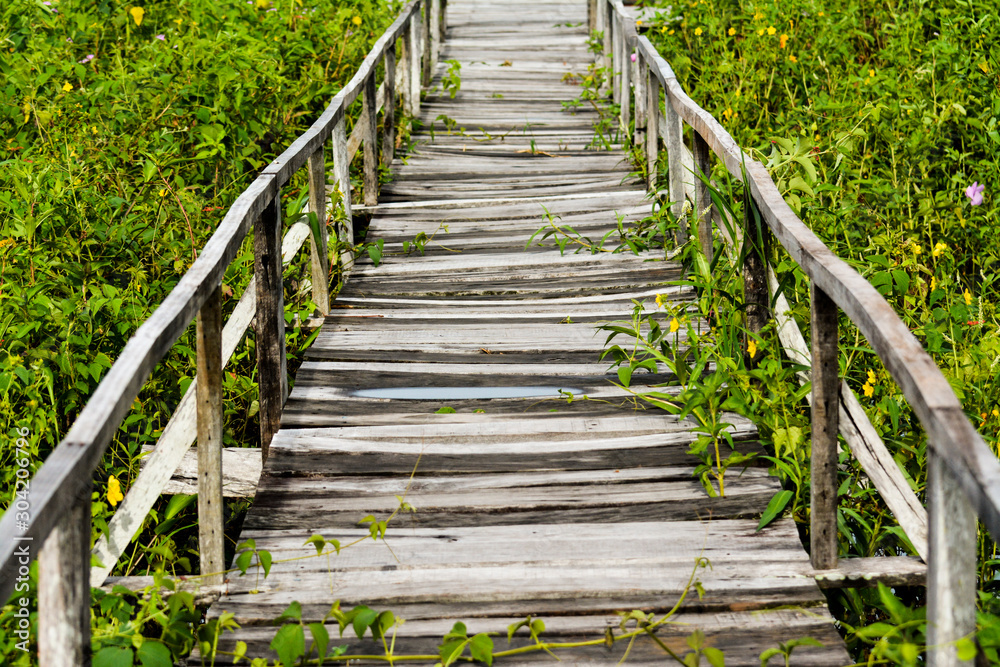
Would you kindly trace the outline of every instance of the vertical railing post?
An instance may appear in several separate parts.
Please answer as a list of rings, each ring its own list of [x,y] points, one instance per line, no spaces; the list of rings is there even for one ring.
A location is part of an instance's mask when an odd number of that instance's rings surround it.
[[[412,102],[411,100],[413,93],[411,73],[412,68],[411,61],[413,57],[413,37],[411,28],[413,21],[411,16],[410,21],[405,28],[401,36],[402,42],[402,57],[399,59],[397,73],[404,113],[407,115],[412,115]]]
[[[388,45],[384,57],[384,65],[385,71],[384,90],[383,134],[382,157],[382,163],[387,166],[391,165],[394,156],[395,142],[396,138],[395,123],[396,94],[395,90],[396,72],[396,47],[394,43]]]
[[[90,590],[89,586],[91,519],[91,485],[88,481],[83,487],[75,499],[70,509],[61,516],[45,541],[38,556],[38,654],[40,667],[63,667],[69,665],[89,667],[91,663],[90,640]]]
[[[409,42],[412,48],[410,48],[409,69],[411,97],[407,99],[408,113],[411,117],[415,117],[419,114],[421,94],[421,78],[422,74],[421,57],[422,49],[420,41],[421,20],[419,8],[411,15],[410,24],[408,32]]]
[[[592,32],[603,33],[605,32],[605,27],[607,14],[606,7],[606,0],[595,0],[594,26]],[[596,62],[598,66],[604,67],[603,53],[598,55]]]
[[[810,548],[812,566],[816,569],[835,569],[838,561],[837,498],[839,391],[840,387],[839,368],[839,356],[838,307],[830,297],[813,283],[811,287],[811,349],[812,353],[811,454]]]
[[[700,245],[705,256],[710,264],[713,257],[713,227],[711,211],[712,202],[710,197],[708,181],[711,176],[711,152],[707,143],[697,130],[692,129],[692,136],[693,158],[695,169],[694,177],[695,181],[695,218],[697,222],[697,233]]]
[[[647,120],[646,141],[647,183],[648,187],[655,195],[657,184],[657,162],[659,146],[659,125],[660,121],[659,106],[659,81],[648,67],[645,76],[646,86],[646,116]]]
[[[748,368],[753,368],[763,352],[759,350],[753,355],[749,354],[749,342],[751,334],[758,334],[765,326],[769,318],[769,296],[766,273],[766,259],[769,253],[770,231],[762,217],[753,199],[749,184],[746,184],[744,194],[744,247],[743,258],[744,306],[746,333],[744,342],[745,358]]]
[[[964,637],[971,637],[976,630],[977,550],[977,517],[973,507],[941,455],[932,447],[928,447],[928,470],[927,497],[929,526],[928,597],[927,618],[928,666],[933,667],[948,667],[971,666],[975,660],[959,660],[955,642]]]
[[[423,9],[421,30],[422,64],[422,83],[426,86],[430,85],[433,75],[432,59],[431,55],[432,49],[431,24],[431,0],[424,0],[422,9]]]
[[[645,84],[648,74],[647,67],[637,47],[637,57],[633,65],[632,77],[634,84],[635,128],[633,142],[635,146],[643,146],[646,140],[647,112]]]
[[[205,576],[202,581],[208,585],[222,584],[225,571],[222,480],[223,407],[222,402],[222,297],[220,284],[214,288],[198,313],[196,326],[197,372],[196,395],[197,407],[198,508],[200,573]]]
[[[353,255],[350,249],[354,241],[351,190],[350,179],[350,162],[348,154],[345,122],[343,114],[334,125],[332,133],[332,143],[334,162],[334,179],[341,196],[341,201],[344,217],[344,223],[342,228],[338,230],[337,235],[341,245],[340,261],[342,269],[347,270],[353,263]]]
[[[668,184],[671,214],[678,220],[679,224],[677,239],[678,244],[682,244],[687,241],[689,233],[687,220],[683,214],[683,206],[685,199],[685,194],[683,182],[684,171],[683,162],[683,129],[682,120],[674,108],[671,101],[669,91],[664,90],[664,115],[666,147],[668,154]]]
[[[588,39],[596,29],[597,31],[597,12],[598,0],[587,0],[588,18]]]
[[[611,46],[611,75],[610,82],[612,90],[612,101],[617,104],[621,102],[621,90],[620,85],[623,67],[623,55],[624,51],[622,43],[623,29],[612,6],[610,13],[610,32],[612,41]]]
[[[439,18],[438,22],[439,26],[439,44],[442,50],[447,36],[447,28],[448,24],[447,17],[447,0],[438,0],[440,4],[439,9]]]
[[[280,189],[254,223],[254,274],[256,286],[256,311],[255,326],[258,374],[260,431],[262,456],[266,463],[270,443],[280,424],[281,412],[287,393],[286,358],[285,342],[282,269],[280,246],[281,240]]]
[[[377,132],[377,90],[374,70],[368,74],[364,82],[362,115],[359,119],[363,129],[364,183],[363,201],[366,206],[373,206],[377,204],[378,198],[378,155]]]
[[[310,237],[312,293],[313,299],[321,315],[328,315],[330,310],[329,285],[330,276],[329,265],[328,236],[326,206],[327,195],[326,188],[326,171],[324,149],[322,145],[308,160],[309,186],[309,210],[316,215],[317,225]]]
[[[441,0],[430,0],[430,29],[431,51],[431,60],[430,67],[432,76],[436,68],[441,50],[441,20],[440,18]]]
[[[605,76],[599,92],[603,96],[607,94],[609,90],[613,89],[613,81],[614,77],[613,68],[613,34],[614,30],[613,11],[610,3],[602,0],[603,36],[602,47],[599,62],[604,72]]]
[[[631,119],[631,104],[630,83],[632,67],[631,56],[634,55],[634,51],[628,48],[628,43],[625,33],[625,28],[623,24],[621,43],[622,63],[620,73],[620,92],[619,96],[620,110],[619,119],[622,130],[623,137],[627,137],[629,132],[629,127]]]

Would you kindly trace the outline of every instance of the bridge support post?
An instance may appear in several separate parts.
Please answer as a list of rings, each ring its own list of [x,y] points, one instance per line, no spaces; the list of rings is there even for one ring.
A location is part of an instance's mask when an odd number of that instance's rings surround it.
[[[711,151],[707,143],[698,131],[692,128],[692,150],[695,169],[695,218],[697,222],[697,232],[700,245],[707,260],[711,264],[713,257],[713,227],[711,209],[712,203],[707,180],[711,178]]]
[[[348,156],[346,131],[344,118],[342,117],[335,123],[332,133],[332,143],[334,163],[334,178],[341,195],[341,201],[344,217],[343,227],[338,232],[337,236],[341,244],[340,259],[342,270],[347,271],[353,264],[353,255],[351,248],[354,241],[351,193],[349,170],[350,162]]]
[[[668,187],[671,212],[678,221],[679,225],[676,241],[678,245],[685,243],[689,236],[688,222],[683,213],[683,206],[685,199],[685,192],[683,182],[683,121],[674,108],[669,95],[666,90],[664,105],[665,141],[668,154]]]
[[[646,86],[647,72],[641,55],[637,52],[637,59],[632,65],[632,78],[634,85],[635,128],[633,142],[635,146],[644,146],[646,139],[647,114],[646,99]]]
[[[38,555],[38,654],[40,667],[63,667],[67,665],[80,665],[87,667],[91,664],[90,639],[90,590],[89,586],[91,519],[91,490],[92,484],[88,482],[76,498],[70,511],[63,514],[46,539]],[[26,548],[31,549],[33,542],[21,542]]]
[[[310,237],[311,263],[312,295],[321,315],[328,315],[330,309],[329,296],[330,264],[328,246],[326,174],[324,147],[322,145],[308,160],[309,182],[309,210],[316,215],[317,225]]]
[[[658,174],[657,173],[657,162],[659,146],[659,125],[660,121],[659,106],[659,81],[647,67],[645,76],[646,84],[646,116],[647,120],[646,141],[647,183],[648,189],[656,196]]]
[[[214,288],[199,312],[196,325],[197,369],[196,397],[197,403],[198,510],[200,571],[206,585],[217,585],[223,582],[225,570],[222,480],[222,440],[223,436],[222,375],[222,297],[220,284]]]
[[[749,354],[749,343],[751,335],[759,333],[765,326],[769,318],[769,296],[766,273],[766,259],[769,254],[771,232],[758,209],[748,183],[744,190],[744,209],[743,268],[745,319],[746,330],[744,344],[746,368],[754,368],[763,351],[758,349],[754,355]]]
[[[364,183],[363,201],[367,207],[377,205],[378,197],[378,154],[377,131],[377,91],[374,70],[365,79],[363,91],[363,106],[360,121],[363,125]]]
[[[433,71],[431,54],[432,50],[431,23],[431,0],[424,0],[422,10],[423,8],[421,32],[421,49],[423,54],[422,63],[422,84],[426,86],[430,85],[433,75]]]
[[[812,443],[811,464],[810,551],[812,567],[822,570],[836,568],[838,560],[837,497],[839,394],[839,356],[838,307],[830,297],[813,283],[811,289],[812,402],[811,407]]]
[[[266,463],[269,446],[274,435],[278,431],[282,409],[288,390],[286,366],[283,295],[283,277],[280,246],[281,240],[280,189],[275,196],[254,223],[254,274],[256,286],[256,312],[255,325],[259,394],[259,412],[262,458]]]
[[[933,667],[948,667],[971,666],[975,660],[959,660],[956,642],[960,639],[973,636],[976,628],[976,598],[977,580],[976,569],[977,519],[975,511],[964,492],[940,454],[928,446],[928,483],[927,494],[929,519],[928,599],[927,618],[928,666]]]
[[[385,77],[384,82],[383,133],[382,154],[382,163],[388,167],[393,162],[396,136],[395,120],[396,98],[395,84],[396,80],[396,47],[394,43],[387,47],[384,58]]]

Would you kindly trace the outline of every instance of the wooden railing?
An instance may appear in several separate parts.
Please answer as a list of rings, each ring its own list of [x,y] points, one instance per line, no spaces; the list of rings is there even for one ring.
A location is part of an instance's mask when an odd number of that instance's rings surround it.
[[[329,311],[330,262],[327,231],[327,141],[331,149],[334,180],[344,214],[337,235],[344,249],[353,244],[349,165],[360,146],[364,152],[364,204],[377,204],[379,158],[386,165],[393,159],[397,87],[409,116],[419,113],[421,84],[428,84],[442,43],[446,0],[411,0],[371,49],[354,77],[333,99],[320,117],[239,196],[196,260],[152,316],[137,330],[79,415],[67,435],[31,479],[26,496],[7,510],[0,521],[0,598],[7,600],[20,576],[35,557],[39,560],[38,621],[39,663],[44,666],[89,665],[90,584],[100,585],[136,531],[197,434],[199,543],[202,578],[208,584],[222,584],[225,569],[222,512],[222,368],[250,324],[255,321],[262,457],[277,429],[288,390],[285,355],[282,254],[288,262],[310,237],[313,299],[323,315]],[[109,538],[100,541],[94,551],[104,565],[91,571],[91,490],[94,471],[155,365],[165,356],[195,318],[197,322],[197,377],[169,422],[149,464],[145,466],[110,525]],[[221,312],[221,281],[252,226],[254,234],[254,277],[224,331]],[[282,244],[280,194],[295,172],[304,166],[309,172],[309,209],[320,223],[317,235],[301,222],[293,223]],[[345,126],[346,110],[360,95],[362,114],[349,138]],[[345,272],[354,261],[349,249],[337,258]],[[383,108],[383,130],[380,144],[377,129],[377,113]],[[397,67],[397,44],[402,41],[401,67]],[[375,84],[379,63],[383,72],[381,87]]]
[[[672,211],[680,220],[684,198],[693,199],[698,239],[711,257],[712,214],[706,185],[692,174],[711,175],[711,153],[748,189],[750,204],[744,214],[744,237],[751,241],[743,269],[747,329],[758,333],[767,322],[774,285],[765,262],[769,240],[775,237],[811,280],[811,354],[783,305],[775,308],[784,347],[791,357],[812,367],[811,561],[817,571],[837,568],[837,432],[841,433],[927,564],[928,612],[928,656],[930,665],[961,665],[954,642],[975,632],[977,517],[996,540],[1000,537],[1000,463],[969,421],[943,373],[877,290],[821,242],[787,205],[764,166],[744,153],[718,121],[693,101],[681,87],[668,63],[636,28],[620,0],[589,0],[590,27],[604,36],[603,65],[609,69],[615,102],[620,102],[622,127],[630,128],[632,107],[637,140],[645,143],[650,188],[657,187],[656,162],[662,138],[668,155],[667,194]],[[838,313],[842,310],[868,341],[913,408],[928,436],[928,475],[926,516],[853,394],[838,376]],[[691,147],[684,146],[684,125],[691,127]],[[754,220],[763,219],[767,225],[757,230]]]

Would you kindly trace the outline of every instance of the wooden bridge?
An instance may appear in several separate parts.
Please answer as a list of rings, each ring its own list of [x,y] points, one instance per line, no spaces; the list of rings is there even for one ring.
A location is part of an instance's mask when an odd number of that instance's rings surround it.
[[[557,651],[564,664],[616,664],[626,653],[618,612],[679,613],[629,649],[631,664],[664,664],[668,650],[682,656],[695,629],[733,665],[759,665],[761,652],[809,636],[820,645],[795,648],[793,665],[844,665],[849,659],[820,587],[922,581],[925,566],[914,559],[836,559],[836,433],[842,434],[928,564],[933,665],[960,664],[953,642],[974,628],[976,516],[997,535],[1000,466],[968,422],[940,372],[874,289],[823,246],[786,207],[763,167],[744,155],[720,125],[684,94],[666,63],[636,30],[620,0],[451,0],[412,0],[323,116],[245,192],[171,297],[137,333],[64,442],[32,481],[34,514],[26,531],[3,515],[0,592],[9,594],[16,543],[41,540],[41,663],[48,665],[84,664],[89,633],[89,516],[85,509],[92,471],[152,367],[198,312],[199,376],[96,551],[105,563],[90,574],[98,586],[197,436],[202,562],[214,616],[231,612],[242,628],[221,638],[223,652],[245,641],[250,656],[273,656],[274,618],[298,601],[304,622],[327,622],[333,644],[348,643],[348,654],[385,656],[384,642],[340,634],[330,606],[389,609],[407,622],[394,628],[394,654],[436,656],[442,636],[459,620],[473,633],[494,633],[495,652],[535,643],[523,628],[507,646],[506,627],[528,616],[545,619],[544,642],[575,645]],[[713,218],[693,171],[709,172],[711,152],[748,185],[766,226],[813,279],[812,346],[806,345],[780,298],[770,314],[766,254],[752,249],[745,274],[749,326],[777,316],[788,356],[813,367],[813,489],[811,558],[790,518],[756,531],[759,516],[780,485],[760,466],[728,477],[725,497],[710,497],[693,475],[692,425],[635,400],[600,357],[605,341],[600,324],[628,317],[636,301],[647,311],[688,301],[693,293],[670,285],[684,270],[658,253],[573,253],[527,241],[551,217],[593,238],[650,214],[657,200],[654,159],[649,183],[636,179],[622,144],[594,150],[594,109],[565,110],[592,58],[585,42],[591,29],[603,34],[610,92],[621,105],[621,125],[655,158],[664,142],[669,158],[667,201],[695,201],[701,240],[710,239]],[[347,221],[337,236],[352,239],[354,215],[371,215],[368,237],[384,239],[382,263],[345,253],[339,260],[353,266],[289,392],[284,380],[279,195],[293,172],[309,164],[313,213],[342,202]],[[258,346],[262,438],[266,461],[241,537],[274,559],[268,577],[222,575],[220,371],[254,315]],[[930,517],[909,489],[849,390],[836,376],[838,307],[857,323],[916,409],[931,438]],[[256,280],[224,331],[219,308],[220,277],[252,224],[255,228]],[[327,239],[298,221],[283,239],[286,260],[311,237],[316,302],[326,307]],[[396,96],[423,127],[410,154],[393,158]],[[365,152],[364,204],[351,200],[347,166],[360,146]],[[730,414],[731,434],[740,451],[759,451],[754,424]],[[351,545],[338,555],[316,557],[313,535]],[[662,371],[632,377],[632,391],[676,380]],[[461,64],[461,87],[454,96],[440,84],[453,59]],[[348,137],[343,116],[355,98],[363,98],[361,121]],[[326,189],[326,140],[332,140],[335,189]],[[501,664],[532,664],[552,657],[525,651]],[[368,539],[370,524],[391,517],[383,539]],[[377,192],[379,155],[393,178]],[[420,82],[431,85],[421,105]]]

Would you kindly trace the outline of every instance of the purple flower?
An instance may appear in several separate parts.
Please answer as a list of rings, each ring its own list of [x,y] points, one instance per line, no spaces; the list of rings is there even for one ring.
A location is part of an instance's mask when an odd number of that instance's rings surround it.
[[[977,182],[975,182],[964,191],[966,196],[970,198],[972,206],[980,206],[983,202],[983,194],[985,189],[985,185],[981,185]]]
[[[86,64],[88,63],[95,58],[95,54],[88,54],[85,58],[78,62],[81,64]]]
[[[165,41],[165,35],[163,34],[158,34],[160,35],[156,35],[156,39],[160,40],[161,41]]]

